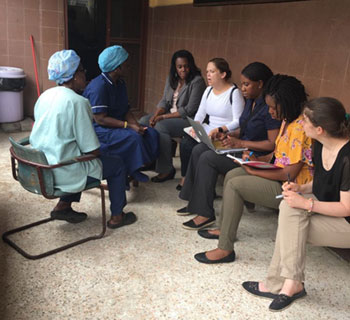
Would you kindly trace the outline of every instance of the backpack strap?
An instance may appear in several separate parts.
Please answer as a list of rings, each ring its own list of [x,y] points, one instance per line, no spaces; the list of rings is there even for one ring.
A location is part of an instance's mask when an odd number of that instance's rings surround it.
[[[232,104],[232,98],[233,92],[237,89],[238,89],[237,85],[234,83],[233,82],[234,86],[231,90],[230,95],[230,99],[229,99],[230,101],[231,106]],[[213,89],[213,87],[211,87],[208,92],[206,98],[207,100],[209,96]]]
[[[211,87],[208,92],[206,98],[207,100],[210,94],[213,89],[213,87]]]
[[[233,92],[237,89],[238,89],[237,85],[234,83],[233,82],[234,86],[231,90],[230,97],[230,103],[232,106],[232,98]]]

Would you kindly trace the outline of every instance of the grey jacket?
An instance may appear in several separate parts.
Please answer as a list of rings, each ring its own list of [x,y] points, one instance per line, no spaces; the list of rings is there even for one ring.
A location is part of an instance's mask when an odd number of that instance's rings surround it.
[[[193,118],[197,111],[200,104],[201,99],[205,89],[206,89],[206,85],[204,80],[201,76],[197,75],[191,82],[186,84],[180,89],[177,101],[177,105],[178,111],[182,118],[186,119],[187,116]],[[167,78],[163,96],[159,103],[158,102],[157,108],[161,108],[165,109],[166,113],[169,113],[172,106],[172,102],[174,91],[171,87],[169,83],[169,79]]]

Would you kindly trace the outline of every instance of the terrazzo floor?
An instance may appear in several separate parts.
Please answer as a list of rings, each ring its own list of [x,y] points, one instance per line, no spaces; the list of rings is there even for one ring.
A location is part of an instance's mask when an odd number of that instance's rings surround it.
[[[244,213],[239,230],[236,246],[237,260],[233,263],[222,265],[202,265],[192,258],[195,253],[216,247],[217,241],[200,238],[196,232],[183,229],[180,224],[189,218],[175,215],[175,210],[186,204],[177,197],[176,187],[180,173],[177,169],[177,179],[160,184],[144,183],[128,192],[128,204],[126,209],[137,213],[138,219],[136,224],[113,231],[109,230],[103,239],[89,242],[53,256],[36,261],[28,261],[0,240],[0,319],[18,320],[65,319],[119,319],[123,320],[200,319],[218,320],[231,319],[350,319],[350,265],[324,248],[309,248],[306,272],[307,276],[306,287],[308,296],[283,312],[275,314],[268,311],[269,301],[251,296],[242,290],[241,283],[246,280],[260,280],[264,278],[272,254],[277,221],[276,213],[259,207],[256,213]],[[8,135],[2,132],[0,136],[0,232],[43,218],[47,217],[55,202],[26,192],[12,178],[10,169]],[[89,219],[78,225],[56,222],[15,237],[26,248],[33,253],[91,233],[97,233],[99,229],[100,204],[98,190],[83,193],[82,201],[76,208],[89,214]],[[29,134],[25,132],[11,135],[17,139]],[[214,203],[217,211],[221,204],[220,198]],[[179,159],[175,157],[175,165],[179,169]]]

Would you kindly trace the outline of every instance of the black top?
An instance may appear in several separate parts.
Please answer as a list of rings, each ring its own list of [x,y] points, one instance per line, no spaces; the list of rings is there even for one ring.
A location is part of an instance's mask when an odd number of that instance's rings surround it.
[[[315,170],[314,173],[312,191],[319,201],[337,202],[340,201],[340,191],[350,191],[350,142],[346,143],[340,150],[334,163],[331,169],[327,171],[324,169],[322,161],[322,153],[323,145],[317,141],[314,142],[314,152],[313,161]],[[350,217],[345,218],[350,224]]]
[[[250,99],[246,100],[245,107],[241,115],[239,120],[240,126],[240,139],[250,141],[262,141],[268,139],[268,130],[279,129],[281,125],[281,121],[273,119],[268,111],[268,107],[262,97],[260,97],[255,100],[255,105],[253,112],[252,107],[254,100]],[[256,151],[254,155],[259,156],[271,153],[271,151]]]

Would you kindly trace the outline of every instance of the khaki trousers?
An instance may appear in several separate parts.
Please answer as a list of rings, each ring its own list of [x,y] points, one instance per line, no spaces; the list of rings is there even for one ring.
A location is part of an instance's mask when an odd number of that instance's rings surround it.
[[[281,194],[282,190],[280,182],[254,176],[247,174],[245,170],[241,168],[237,168],[228,172],[225,177],[224,183],[223,200],[221,212],[220,216],[218,218],[218,223],[220,230],[220,234],[218,248],[225,250],[233,250],[235,240],[239,223],[243,212],[244,201],[248,201],[263,206],[277,209],[281,201],[280,199],[275,199],[275,196]]]
[[[325,246],[341,248],[350,248],[350,224],[343,218],[327,216],[315,213],[310,213],[304,210],[292,208],[283,200],[280,205],[279,221],[274,252],[272,260],[268,271],[268,275],[266,281],[266,286],[271,293],[278,293],[281,289],[286,278],[299,281],[304,281],[304,275],[306,252],[306,243],[316,246]],[[316,200],[315,195],[304,195],[308,198],[312,197]]]

